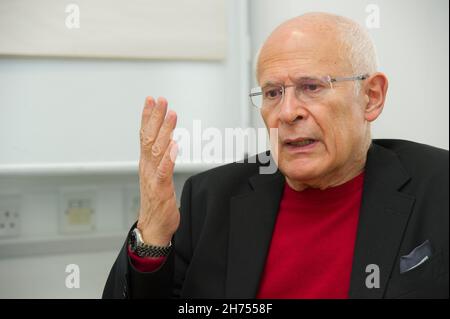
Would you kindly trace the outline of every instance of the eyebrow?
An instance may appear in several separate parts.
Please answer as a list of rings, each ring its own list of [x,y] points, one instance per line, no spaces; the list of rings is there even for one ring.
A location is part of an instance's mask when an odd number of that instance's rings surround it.
[[[284,85],[280,82],[268,81],[263,84],[265,85],[261,85],[262,88],[270,86],[279,86]]]
[[[301,77],[296,77],[293,81],[294,83],[298,83],[301,81],[310,80],[314,80],[321,79],[324,77],[316,76],[299,76]],[[260,87],[275,86],[282,86],[283,84],[284,83],[272,81],[267,81]]]

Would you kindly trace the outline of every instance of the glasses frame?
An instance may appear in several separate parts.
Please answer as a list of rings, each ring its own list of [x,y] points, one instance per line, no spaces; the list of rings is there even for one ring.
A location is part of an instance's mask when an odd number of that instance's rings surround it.
[[[343,77],[331,77],[330,75],[320,78],[318,79],[320,79],[328,83],[329,83],[331,89],[333,89],[333,83],[349,81],[362,81],[366,79],[370,76],[368,73],[364,73],[366,74],[355,75],[357,76]],[[252,91],[258,89],[259,89],[259,92],[250,92],[249,95],[252,105],[259,109],[262,108],[262,104],[261,106],[257,106],[253,101],[252,97],[257,96],[259,96],[263,94],[263,88],[261,87],[256,87],[252,89]],[[295,87],[298,85],[279,85],[282,89],[282,94],[281,101],[283,101],[285,94],[285,89],[291,87]]]

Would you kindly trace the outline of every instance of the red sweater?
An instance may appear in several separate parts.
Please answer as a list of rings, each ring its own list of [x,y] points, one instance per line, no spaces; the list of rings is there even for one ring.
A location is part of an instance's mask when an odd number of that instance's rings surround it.
[[[363,186],[364,173],[339,186],[325,190],[307,189],[301,192],[294,191],[286,182],[280,205],[278,215],[258,293],[256,298],[347,298],[348,296],[355,240]],[[156,271],[163,262],[165,258],[140,258],[128,250],[133,264],[139,271],[146,272]]]
[[[294,191],[286,182],[268,255],[257,298],[347,298],[348,296],[354,249],[363,185],[364,174],[361,174],[353,179],[339,186],[323,190],[315,189],[307,189],[301,192]]]

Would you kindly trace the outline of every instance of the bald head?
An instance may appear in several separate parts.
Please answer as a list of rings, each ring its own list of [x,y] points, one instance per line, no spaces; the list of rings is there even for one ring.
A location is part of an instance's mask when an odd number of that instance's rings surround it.
[[[258,53],[257,61],[256,74],[258,81],[266,63],[276,61],[278,53],[289,53],[284,57],[302,58],[302,54],[316,57],[325,63],[330,63],[341,67],[341,71],[354,74],[373,73],[377,71],[377,60],[374,46],[369,35],[365,29],[354,21],[344,17],[326,13],[308,13],[285,22],[276,28],[268,38]]]

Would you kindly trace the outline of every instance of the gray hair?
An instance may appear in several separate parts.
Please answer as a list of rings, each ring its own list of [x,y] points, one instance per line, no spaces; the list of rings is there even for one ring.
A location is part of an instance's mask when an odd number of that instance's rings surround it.
[[[335,16],[336,26],[343,44],[343,50],[341,50],[341,54],[345,54],[351,66],[353,74],[369,73],[370,74],[376,72],[378,69],[378,61],[375,46],[367,30],[359,24],[347,18],[339,16]]]

